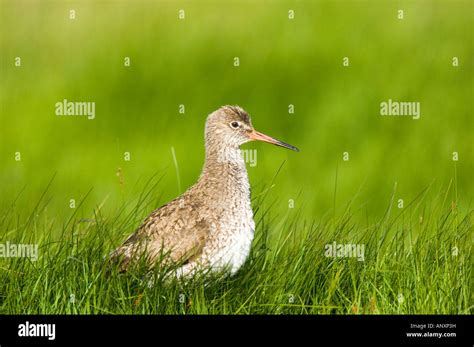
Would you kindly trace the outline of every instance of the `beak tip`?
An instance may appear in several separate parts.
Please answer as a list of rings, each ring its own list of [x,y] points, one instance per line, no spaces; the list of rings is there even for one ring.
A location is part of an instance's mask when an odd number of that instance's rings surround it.
[[[291,146],[291,148],[288,148],[294,151],[295,152],[300,152],[300,149],[294,146]]]

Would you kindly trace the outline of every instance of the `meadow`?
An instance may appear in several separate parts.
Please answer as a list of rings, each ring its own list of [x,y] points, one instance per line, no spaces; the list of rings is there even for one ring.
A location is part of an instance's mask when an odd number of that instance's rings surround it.
[[[473,4],[468,1],[314,1],[233,1],[224,7],[214,0],[200,3],[146,1],[56,2],[2,1],[0,15],[0,244],[38,244],[38,259],[0,257],[0,313],[187,314],[333,314],[442,313],[473,314],[472,273],[474,152],[473,147]],[[245,266],[233,277],[165,283],[163,271],[155,270],[155,287],[145,286],[143,270],[121,275],[107,267],[106,255],[132,232],[151,211],[183,192],[198,178],[204,159],[203,134],[205,116],[224,104],[238,104],[249,112],[256,129],[299,147],[300,154],[256,142],[243,146],[253,157],[248,166],[257,228],[251,254]],[[389,100],[420,103],[420,118],[381,115],[380,104]],[[95,103],[95,117],[56,115],[56,104],[65,100]],[[364,258],[326,255],[325,249],[333,243],[364,245]]]

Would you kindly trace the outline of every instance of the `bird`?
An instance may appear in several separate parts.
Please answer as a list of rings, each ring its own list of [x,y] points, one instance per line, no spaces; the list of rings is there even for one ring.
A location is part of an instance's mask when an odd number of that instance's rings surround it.
[[[250,252],[255,230],[251,200],[250,186],[245,162],[239,146],[251,141],[262,141],[298,152],[298,148],[254,130],[249,114],[241,107],[228,105],[219,108],[207,116],[204,133],[205,143],[205,162],[200,176],[196,183],[178,197],[152,212],[132,235],[127,238],[120,246],[111,253],[110,257],[118,266],[120,272],[126,272],[141,255],[145,255],[147,267],[154,268],[157,263],[161,266],[177,264],[174,275],[178,278],[188,278],[203,270],[205,273],[228,272],[233,276],[245,262]]]

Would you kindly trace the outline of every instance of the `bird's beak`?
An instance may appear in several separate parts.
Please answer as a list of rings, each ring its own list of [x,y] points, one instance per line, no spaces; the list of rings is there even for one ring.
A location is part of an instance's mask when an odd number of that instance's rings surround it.
[[[254,130],[252,130],[248,135],[251,140],[253,140],[265,142],[279,146],[298,152],[300,150],[296,147],[276,139],[261,133]]]

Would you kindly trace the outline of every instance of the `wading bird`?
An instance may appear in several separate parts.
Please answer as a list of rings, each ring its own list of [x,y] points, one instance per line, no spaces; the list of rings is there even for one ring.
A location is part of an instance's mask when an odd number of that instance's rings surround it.
[[[118,261],[121,271],[126,271],[135,259],[144,254],[151,268],[159,261],[162,264],[180,264],[175,273],[177,277],[186,277],[194,274],[198,271],[209,270],[213,272],[228,271],[233,274],[242,266],[250,252],[255,227],[250,197],[250,187],[245,163],[240,151],[240,145],[255,140],[269,143],[296,151],[300,151],[295,147],[258,132],[253,128],[249,115],[239,106],[224,106],[208,116],[205,127],[205,163],[200,177],[196,183],[180,196],[154,211],[132,235],[110,255],[113,260]]]

